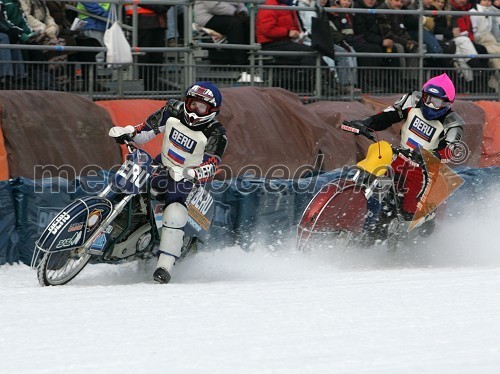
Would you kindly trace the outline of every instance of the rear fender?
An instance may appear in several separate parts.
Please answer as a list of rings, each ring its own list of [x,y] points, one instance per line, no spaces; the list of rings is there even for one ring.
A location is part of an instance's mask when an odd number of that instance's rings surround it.
[[[54,252],[74,249],[82,246],[112,211],[113,205],[108,199],[100,197],[84,197],[73,202],[61,211],[48,225],[36,243],[36,248],[44,252]]]
[[[356,182],[350,179],[338,179],[327,184],[316,194],[306,208],[303,214],[298,227],[298,233],[300,240],[307,240],[312,233],[330,232],[337,231],[360,232],[363,230],[365,220],[367,212],[367,201],[364,192],[364,188],[360,187]]]

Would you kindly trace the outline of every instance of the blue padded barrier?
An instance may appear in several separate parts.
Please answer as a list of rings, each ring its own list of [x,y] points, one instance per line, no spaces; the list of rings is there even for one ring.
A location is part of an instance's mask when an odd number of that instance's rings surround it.
[[[227,181],[214,181],[208,187],[211,191],[216,203],[215,215],[212,226],[202,248],[206,250],[238,244],[245,249],[251,249],[254,244],[279,245],[292,236],[303,211],[314,194],[326,183],[338,177],[342,171],[337,170],[311,177],[294,180],[269,180],[240,177]],[[33,181],[23,178],[0,182],[0,264],[17,262],[30,263],[35,241],[56,213],[75,198],[95,193],[100,190],[111,174],[106,172],[99,175],[70,182],[64,179],[40,180]],[[500,199],[500,166],[480,169],[470,168],[455,169],[465,181],[464,185],[451,196],[445,205],[446,212],[449,217],[457,217],[469,211],[470,205],[495,196]],[[60,191],[54,192],[57,186]]]

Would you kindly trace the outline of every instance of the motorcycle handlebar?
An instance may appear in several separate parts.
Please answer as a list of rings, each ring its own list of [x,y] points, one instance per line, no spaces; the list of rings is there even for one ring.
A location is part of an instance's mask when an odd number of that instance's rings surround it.
[[[342,130],[353,133],[356,135],[362,135],[371,140],[375,143],[377,141],[371,130],[360,121],[343,121],[341,127]],[[394,154],[400,153],[406,157],[417,163],[421,164],[423,161],[421,154],[405,148],[399,147],[392,147]]]
[[[359,121],[343,121],[341,127],[342,130],[353,133],[356,135],[362,135],[371,140],[375,142],[376,142],[375,136],[373,134],[371,129],[370,129]]]

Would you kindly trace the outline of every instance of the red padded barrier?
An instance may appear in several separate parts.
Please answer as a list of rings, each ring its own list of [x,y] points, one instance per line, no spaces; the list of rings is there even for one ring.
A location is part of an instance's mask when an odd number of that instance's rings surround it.
[[[479,101],[474,103],[482,108],[485,113],[485,121],[483,127],[483,142],[482,153],[480,161],[480,167],[500,166],[500,103],[492,101]]]
[[[162,107],[166,102],[162,100],[154,100],[139,99],[135,100],[121,100],[97,101],[96,104],[107,110],[115,126],[120,126],[135,125],[144,122],[149,115]],[[159,135],[146,144],[141,147],[152,156],[155,157],[161,152],[161,147],[163,139],[163,134],[159,134]],[[122,158],[127,152],[126,147],[121,145],[122,151]]]

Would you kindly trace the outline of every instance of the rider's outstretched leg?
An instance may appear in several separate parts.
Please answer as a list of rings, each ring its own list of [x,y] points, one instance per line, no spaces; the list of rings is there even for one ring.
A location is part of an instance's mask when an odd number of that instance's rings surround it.
[[[183,204],[178,202],[174,202],[165,207],[163,214],[163,222],[161,238],[159,249],[160,254],[158,260],[157,267],[153,275],[155,281],[162,283],[168,283],[171,278],[171,273],[174,263],[180,256],[183,243],[184,232],[183,229],[187,222],[188,216],[188,212],[186,206]]]

